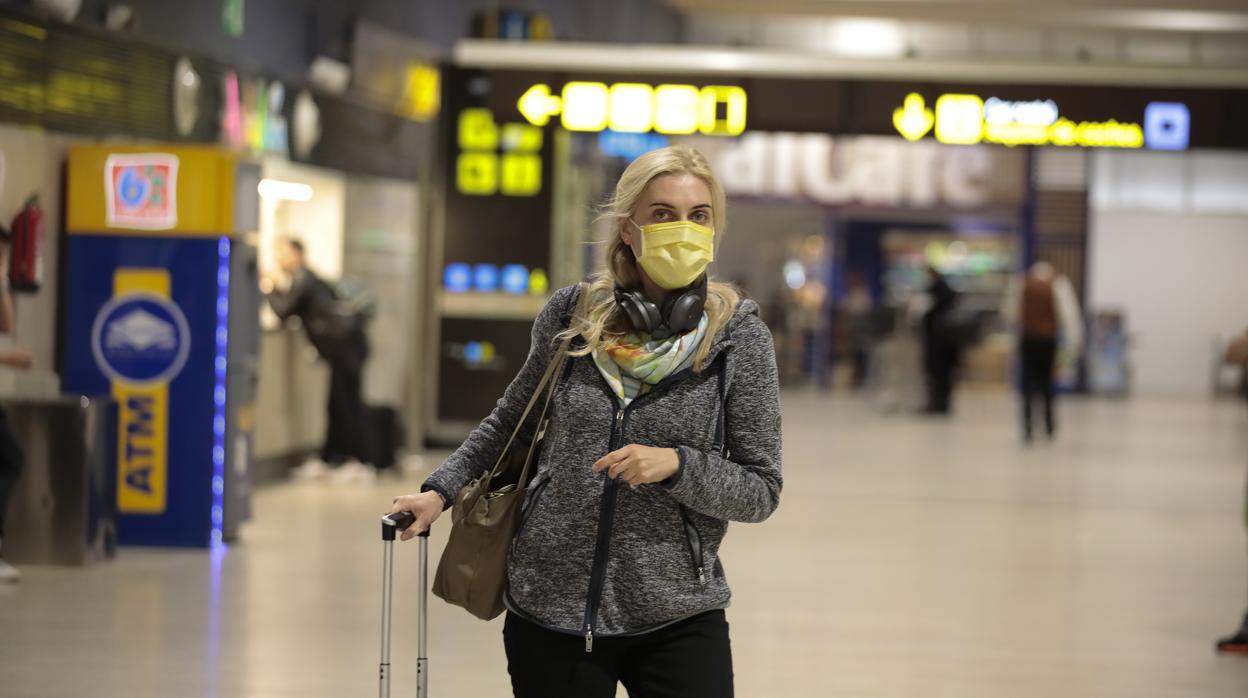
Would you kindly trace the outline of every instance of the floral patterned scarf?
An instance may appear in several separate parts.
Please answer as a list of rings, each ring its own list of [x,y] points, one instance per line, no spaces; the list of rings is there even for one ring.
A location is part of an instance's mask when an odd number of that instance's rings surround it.
[[[709,320],[705,312],[695,329],[683,334],[657,340],[647,334],[630,333],[613,343],[594,350],[593,357],[595,364],[613,391],[625,406],[667,377],[691,366],[696,353],[707,332]]]

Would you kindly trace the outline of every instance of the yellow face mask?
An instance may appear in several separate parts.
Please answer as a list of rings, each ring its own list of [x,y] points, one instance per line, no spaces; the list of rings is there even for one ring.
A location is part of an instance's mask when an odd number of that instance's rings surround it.
[[[699,278],[714,259],[714,230],[689,221],[677,221],[640,226],[630,219],[633,224],[641,233],[639,263],[650,279],[664,289],[673,290],[687,287]]]

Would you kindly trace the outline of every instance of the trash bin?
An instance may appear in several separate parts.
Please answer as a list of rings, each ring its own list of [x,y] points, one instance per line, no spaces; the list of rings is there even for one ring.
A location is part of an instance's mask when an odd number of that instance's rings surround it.
[[[10,503],[4,543],[5,558],[15,564],[81,565],[114,556],[116,548],[116,477],[113,453],[116,444],[117,410],[113,400],[63,396],[52,398],[15,398],[1,401],[24,453],[24,468]]]

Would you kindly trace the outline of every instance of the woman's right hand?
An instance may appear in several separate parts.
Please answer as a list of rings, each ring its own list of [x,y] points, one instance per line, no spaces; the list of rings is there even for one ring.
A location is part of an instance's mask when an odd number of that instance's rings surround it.
[[[422,493],[398,496],[394,498],[390,514],[405,511],[413,513],[416,517],[415,523],[401,533],[401,540],[409,540],[429,528],[432,524],[441,514],[445,507],[444,500],[438,492],[431,490]]]

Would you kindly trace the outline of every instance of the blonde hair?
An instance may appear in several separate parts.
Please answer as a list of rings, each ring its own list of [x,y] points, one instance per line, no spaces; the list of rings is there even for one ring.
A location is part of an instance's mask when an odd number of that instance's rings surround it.
[[[607,244],[605,265],[591,276],[581,314],[573,318],[568,329],[559,334],[559,339],[582,336],[587,346],[571,352],[572,356],[583,356],[622,338],[627,332],[627,324],[615,300],[614,291],[617,285],[629,289],[639,288],[642,283],[635,255],[620,235],[623,222],[630,218],[647,188],[654,179],[668,174],[690,174],[704,181],[711,192],[711,217],[717,250],[727,227],[725,195],[703,155],[691,147],[678,145],[651,151],[641,156],[628,166],[617,184],[615,193],[602,207],[600,218],[612,221],[615,229]],[[694,356],[694,372],[702,372],[715,337],[729,322],[740,300],[740,295],[734,286],[708,279],[706,306],[708,332]]]

